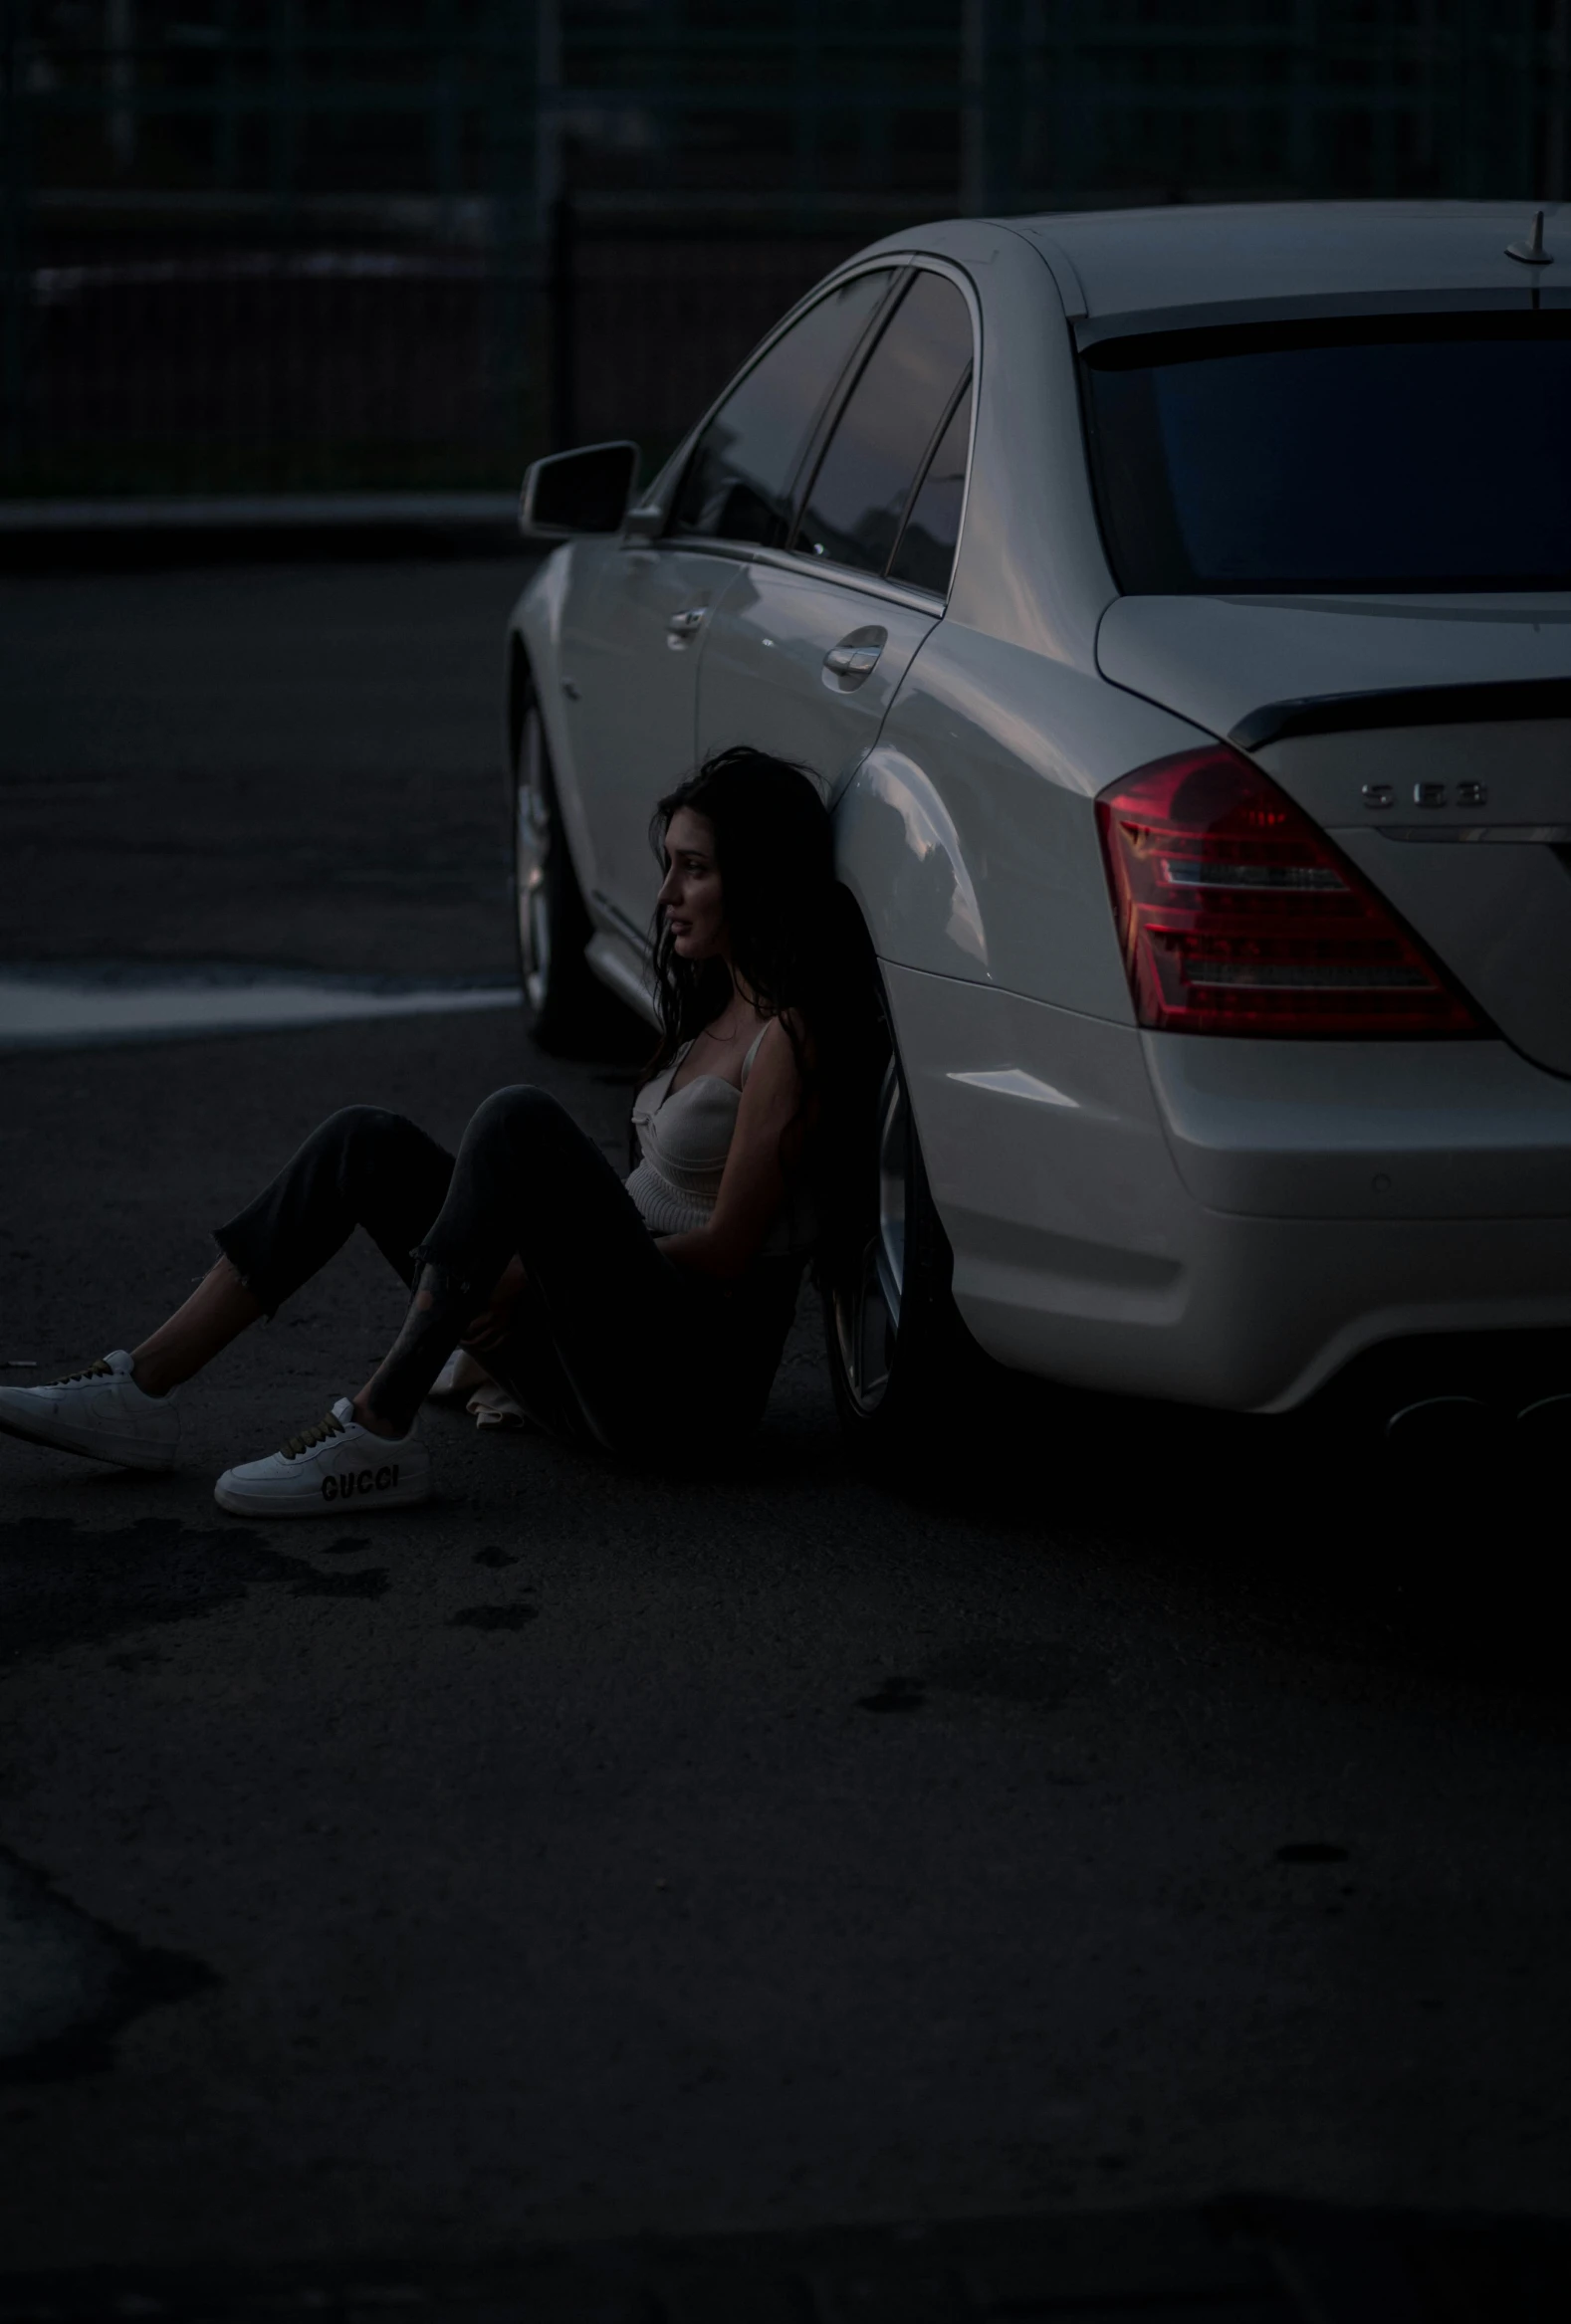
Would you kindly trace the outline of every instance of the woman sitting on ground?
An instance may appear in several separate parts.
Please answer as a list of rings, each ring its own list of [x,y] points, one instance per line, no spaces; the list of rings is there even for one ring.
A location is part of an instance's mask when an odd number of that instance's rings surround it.
[[[498,1091],[476,1111],[454,1160],[406,1118],[353,1106],[322,1123],[273,1182],[216,1236],[222,1255],[187,1302],[146,1340],[45,1387],[0,1387],[0,1427],[36,1442],[140,1469],[173,1467],[180,1433],[176,1390],[251,1323],[272,1315],[362,1226],[414,1293],[403,1329],[369,1380],[277,1453],[225,1471],[214,1497],[230,1514],[274,1518],[410,1506],[429,1495],[429,1459],[415,1425],[420,1405],[458,1345],[482,1352],[485,1369],[533,1421],[574,1440],[641,1457],[690,1442],[699,1415],[710,1447],[760,1419],[793,1312],[833,1104],[835,1029],[847,1012],[827,812],[802,772],[747,747],[717,755],[659,805],[652,830],[664,864],[652,962],[664,1039],[632,1112],[640,1158],[625,1184],[553,1097],[529,1085]]]

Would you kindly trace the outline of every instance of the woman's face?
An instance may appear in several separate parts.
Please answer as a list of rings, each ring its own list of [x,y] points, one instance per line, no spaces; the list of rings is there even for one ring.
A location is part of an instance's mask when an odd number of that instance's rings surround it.
[[[679,808],[672,816],[665,837],[667,872],[657,900],[672,934],[674,951],[681,957],[691,960],[730,956],[722,889],[713,826],[707,818],[688,808]]]

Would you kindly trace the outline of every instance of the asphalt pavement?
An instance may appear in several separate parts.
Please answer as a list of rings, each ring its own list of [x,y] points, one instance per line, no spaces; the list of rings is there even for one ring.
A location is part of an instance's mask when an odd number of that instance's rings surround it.
[[[1448,1463],[1395,1473],[1350,1435],[1009,1388],[902,1477],[860,1475],[838,1439],[809,1301],[757,1440],[701,1449],[697,1475],[631,1470],[433,1412],[437,1500],[419,1512],[250,1527],[213,1508],[216,1472],[273,1447],[361,1380],[398,1322],[402,1294],[371,1251],[355,1249],[191,1386],[179,1473],[135,1478],[0,1439],[0,2294],[75,2314],[64,2271],[245,2270],[321,2311],[361,2281],[488,2284],[519,2255],[722,2238],[818,2291],[819,2310],[735,2293],[703,2314],[1071,2314],[986,2291],[975,2243],[1152,2254],[1141,2315],[1245,2217],[1571,2219],[1564,1538],[1553,1481]],[[495,977],[511,963],[498,738],[502,627],[521,567],[498,557],[62,569],[0,581],[0,963],[314,968],[352,976]],[[56,1370],[140,1338],[209,1263],[208,1233],[329,1110],[361,1099],[402,1108],[450,1142],[492,1087],[541,1080],[620,1156],[632,1055],[547,1060],[506,1011],[0,1056],[0,1361]],[[1285,2316],[1290,2271],[1214,2280],[1207,2314]],[[834,2306],[824,2235],[857,2281],[905,2266],[900,2299]],[[974,2305],[908,2290],[922,2232]],[[600,2304],[508,2313],[688,2314],[679,2303],[615,2308],[603,2263]]]

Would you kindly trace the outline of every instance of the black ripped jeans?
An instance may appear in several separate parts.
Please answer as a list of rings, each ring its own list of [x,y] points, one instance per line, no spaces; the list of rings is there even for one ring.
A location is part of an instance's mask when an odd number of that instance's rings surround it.
[[[800,1270],[797,1261],[759,1261],[730,1289],[678,1267],[664,1256],[605,1157],[553,1098],[534,1087],[497,1091],[468,1124],[456,1161],[409,1120],[381,1109],[351,1106],[323,1122],[264,1192],[216,1233],[220,1246],[269,1316],[332,1258],[359,1225],[418,1297],[388,1364],[404,1366],[397,1384],[410,1412],[515,1254],[528,1276],[504,1339],[478,1358],[538,1423],[574,1441],[640,1457],[713,1458],[721,1436],[760,1419],[794,1310]]]

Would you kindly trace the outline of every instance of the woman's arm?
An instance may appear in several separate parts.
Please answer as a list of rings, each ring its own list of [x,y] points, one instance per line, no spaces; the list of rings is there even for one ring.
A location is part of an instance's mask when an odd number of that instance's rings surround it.
[[[737,1121],[712,1218],[707,1226],[662,1238],[660,1247],[675,1263],[721,1281],[737,1279],[755,1257],[788,1192],[781,1152],[796,1144],[803,1127],[802,1080],[786,1027],[777,1019],[768,1026],[742,1094]]]

